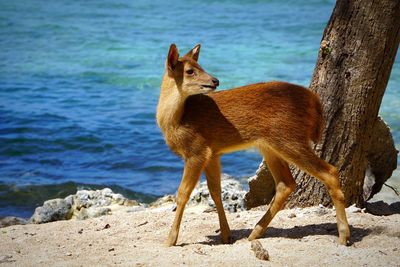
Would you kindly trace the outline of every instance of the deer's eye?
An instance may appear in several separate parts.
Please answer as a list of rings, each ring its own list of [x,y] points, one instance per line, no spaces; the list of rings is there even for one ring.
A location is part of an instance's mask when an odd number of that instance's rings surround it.
[[[194,70],[193,69],[190,69],[186,70],[186,73],[189,75],[193,75],[194,74]]]

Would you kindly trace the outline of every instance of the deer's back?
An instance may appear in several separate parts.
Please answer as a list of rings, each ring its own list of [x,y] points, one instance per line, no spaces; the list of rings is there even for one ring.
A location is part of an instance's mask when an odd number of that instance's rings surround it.
[[[315,127],[320,128],[322,124],[322,111],[318,96],[303,87],[283,82],[269,82],[249,85],[229,90],[211,93],[207,95],[193,95],[186,100],[184,114],[182,118],[182,125],[193,135],[200,135],[212,147],[220,148],[232,146],[238,146],[245,143],[251,143],[261,139],[271,142],[284,142],[300,140],[307,141],[315,139]]]

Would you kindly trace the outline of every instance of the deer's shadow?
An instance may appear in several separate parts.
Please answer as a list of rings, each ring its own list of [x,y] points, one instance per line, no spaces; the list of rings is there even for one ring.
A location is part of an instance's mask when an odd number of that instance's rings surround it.
[[[295,226],[291,228],[284,228],[268,227],[266,232],[262,238],[273,238],[280,237],[278,238],[300,239],[304,237],[316,235],[323,235],[338,236],[337,227],[336,223],[323,223],[321,224],[313,224],[302,226]],[[373,229],[365,228],[367,229],[356,227],[350,226],[351,235],[350,240],[350,244],[356,243],[362,240],[366,236],[367,236],[373,232]],[[247,229],[237,229],[231,230],[232,244],[239,240],[246,238],[249,236],[253,229]],[[206,241],[199,242],[199,244],[210,245],[217,245],[221,243],[219,232],[217,234],[208,236]]]

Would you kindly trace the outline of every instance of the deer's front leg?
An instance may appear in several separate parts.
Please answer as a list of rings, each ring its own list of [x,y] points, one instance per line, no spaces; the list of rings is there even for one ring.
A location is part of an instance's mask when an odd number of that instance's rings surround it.
[[[221,173],[220,160],[218,156],[214,156],[209,162],[205,169],[206,176],[207,180],[207,184],[209,189],[210,194],[216,206],[218,214],[221,232],[222,242],[226,244],[231,242],[230,229],[226,217],[221,198]]]
[[[179,230],[184,210],[190,196],[195,186],[198,181],[205,164],[205,159],[194,158],[190,158],[185,160],[184,170],[182,179],[178,190],[176,202],[177,206],[175,217],[174,221],[167,240],[167,246],[175,246],[178,238]]]

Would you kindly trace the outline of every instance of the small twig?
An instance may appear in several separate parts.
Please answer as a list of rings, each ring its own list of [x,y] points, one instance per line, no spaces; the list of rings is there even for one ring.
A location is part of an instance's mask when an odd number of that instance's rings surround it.
[[[139,227],[147,224],[149,222],[147,221],[144,222],[139,224],[135,227]]]
[[[386,255],[388,254],[382,251],[380,249],[379,252],[385,255]]]
[[[393,190],[396,195],[400,197],[400,194],[397,188],[387,184],[388,183],[385,183],[383,184]]]
[[[208,254],[202,251],[198,248],[197,250],[194,250],[194,253],[201,255],[206,255]]]

